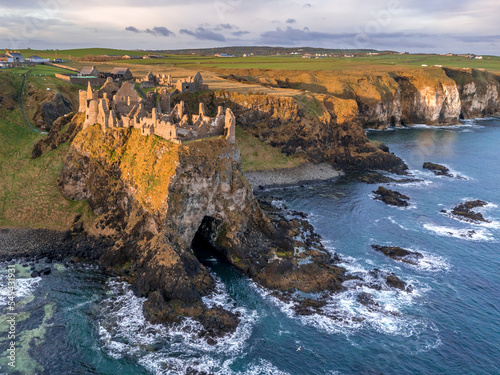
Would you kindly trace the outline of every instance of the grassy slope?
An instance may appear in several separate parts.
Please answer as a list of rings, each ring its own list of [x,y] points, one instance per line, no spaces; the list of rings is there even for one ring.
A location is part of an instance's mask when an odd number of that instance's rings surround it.
[[[242,129],[237,127],[236,131],[237,143],[242,156],[242,168],[243,172],[252,171],[257,171],[297,167],[307,161],[300,157],[288,157],[280,152],[279,150],[268,145],[262,142],[258,139],[248,134]]]
[[[135,65],[154,65],[158,64],[196,66],[205,68],[264,69],[297,70],[313,71],[318,70],[326,71],[330,70],[389,69],[396,67],[418,67],[422,65],[441,65],[454,68],[469,68],[484,69],[500,73],[500,56],[484,56],[482,60],[470,60],[464,57],[454,56],[427,55],[423,54],[413,55],[386,54],[374,56],[363,56],[352,58],[342,58],[304,59],[300,56],[258,56],[230,58],[219,58],[212,56],[167,54],[165,59],[151,60],[132,60],[126,62]],[[56,50],[20,50],[26,56],[37,55],[47,58],[78,58],[90,55],[109,55],[113,56],[132,55],[142,56],[149,53],[144,51],[122,50],[99,48]]]
[[[122,50],[103,48],[87,48],[83,49],[55,50],[19,50],[26,58],[30,56],[35,55],[39,56],[43,58],[52,58],[50,59],[59,58],[66,59],[71,58],[76,58],[83,57],[89,55],[97,56],[98,55],[108,55],[112,56],[117,55],[131,55],[142,56],[150,53],[149,52],[128,50]]]
[[[64,229],[70,225],[76,213],[88,213],[88,205],[84,202],[72,202],[64,198],[57,187],[57,180],[68,145],[63,145],[57,150],[50,152],[35,160],[30,159],[33,145],[37,140],[44,136],[27,128],[22,119],[19,109],[9,110],[3,107],[0,110],[0,226],[9,227],[22,227]],[[11,71],[0,71],[0,85],[3,90],[8,89],[18,90],[21,83],[21,77],[17,74],[11,74]]]

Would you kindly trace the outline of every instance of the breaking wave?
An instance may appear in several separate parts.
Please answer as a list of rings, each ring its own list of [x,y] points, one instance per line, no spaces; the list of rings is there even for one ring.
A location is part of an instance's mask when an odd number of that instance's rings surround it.
[[[108,354],[116,358],[131,357],[135,358],[139,364],[156,374],[186,374],[193,370],[221,374],[233,374],[229,367],[245,347],[257,319],[257,312],[240,307],[236,307],[234,302],[227,293],[225,286],[217,276],[212,275],[216,281],[216,291],[211,295],[202,299],[208,307],[220,306],[232,312],[239,312],[241,321],[236,331],[231,335],[220,339],[213,345],[208,344],[206,340],[199,335],[203,329],[201,324],[189,318],[185,318],[181,323],[168,327],[148,323],[142,312],[142,305],[146,298],[140,298],[134,295],[129,284],[115,280],[110,280],[107,284],[110,296],[99,304],[99,318],[98,331],[104,347]],[[263,361],[248,368],[247,374],[263,374],[280,373],[269,363]]]

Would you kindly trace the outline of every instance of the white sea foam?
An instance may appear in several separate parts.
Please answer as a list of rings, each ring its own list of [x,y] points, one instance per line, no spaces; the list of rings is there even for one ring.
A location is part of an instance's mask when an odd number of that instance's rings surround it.
[[[418,124],[412,125],[408,128],[419,129],[426,129],[437,130],[435,129],[444,130],[460,130],[464,128],[472,128],[481,129],[485,127],[480,125],[479,125],[474,122],[478,120],[464,120],[462,124],[448,125],[444,125],[438,126],[434,125]]]
[[[399,227],[404,230],[416,230],[411,228],[406,227],[403,225],[397,222],[394,218],[395,217],[390,216],[386,218],[393,224],[398,226]]]
[[[405,280],[414,289],[410,292],[404,292],[388,286],[385,279],[386,271],[379,274],[368,271],[353,258],[345,256],[340,266],[346,268],[348,274],[355,276],[360,278],[343,282],[347,290],[325,296],[327,304],[316,313],[307,316],[297,315],[294,310],[294,301],[285,302],[271,295],[269,291],[252,282],[253,288],[265,298],[270,300],[276,305],[290,318],[300,320],[303,324],[315,327],[330,334],[343,334],[348,337],[356,331],[363,329],[375,330],[388,335],[395,335],[407,337],[414,335],[419,335],[427,329],[429,323],[422,319],[407,316],[404,312],[408,307],[412,305],[426,293],[429,289],[416,280]],[[361,293],[370,295],[375,304],[366,306],[360,302],[359,297]]]
[[[411,251],[420,253],[422,256],[421,258],[411,259],[416,261],[416,264],[402,263],[406,266],[417,269],[418,271],[433,272],[447,272],[451,269],[451,265],[448,260],[444,257],[439,256],[419,249],[410,247],[409,250]]]
[[[152,372],[159,374],[184,374],[188,368],[209,372],[226,373],[230,375],[229,366],[243,350],[250,335],[257,319],[257,312],[240,307],[235,307],[235,303],[228,295],[224,285],[220,279],[213,275],[216,281],[216,291],[211,295],[202,299],[208,307],[220,306],[234,313],[239,312],[241,321],[237,329],[233,334],[220,339],[213,345],[209,345],[204,338],[199,337],[199,333],[203,331],[201,324],[189,318],[183,319],[181,323],[170,327],[166,327],[162,325],[154,325],[146,321],[142,311],[142,305],[146,299],[135,296],[127,283],[112,280],[108,282],[110,296],[100,304],[101,310],[99,322],[99,334],[104,347],[108,354],[116,358],[127,356],[135,357],[138,362]],[[264,370],[272,365],[265,363],[260,366]],[[216,354],[223,353],[225,359]],[[248,374],[252,373],[250,368]]]
[[[432,232],[440,236],[449,237],[465,240],[473,241],[486,242],[496,242],[496,240],[492,233],[485,228],[478,229],[476,228],[463,228],[459,229],[445,226],[441,226],[427,223],[423,227],[427,230]]]
[[[26,297],[32,295],[42,279],[41,277],[31,278],[16,278],[15,295],[18,300]],[[6,269],[7,269],[7,263],[1,263],[0,268],[2,269],[2,273],[0,275],[0,306],[5,306],[8,304],[10,293],[9,289],[7,288],[9,280]]]

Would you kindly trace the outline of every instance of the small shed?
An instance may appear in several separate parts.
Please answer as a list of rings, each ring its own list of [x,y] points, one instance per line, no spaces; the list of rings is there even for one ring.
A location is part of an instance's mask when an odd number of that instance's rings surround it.
[[[112,70],[111,74],[114,80],[115,79],[129,80],[133,79],[133,76],[129,68],[121,67],[116,67]]]
[[[90,67],[84,67],[81,71],[79,75],[82,76],[90,76],[99,78],[100,77],[100,73],[99,72],[94,65]]]

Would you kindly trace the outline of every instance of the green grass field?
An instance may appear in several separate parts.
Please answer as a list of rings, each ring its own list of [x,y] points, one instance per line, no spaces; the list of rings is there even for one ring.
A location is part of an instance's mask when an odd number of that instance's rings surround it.
[[[285,70],[318,71],[326,71],[337,70],[341,71],[352,70],[379,70],[386,71],[406,67],[413,68],[418,67],[440,65],[453,68],[468,68],[483,69],[500,73],[500,56],[483,56],[482,60],[456,56],[424,55],[392,55],[366,56],[350,58],[342,57],[338,58],[306,59],[300,57],[284,56],[262,56],[226,58],[173,55],[167,55],[165,59],[149,60],[137,60],[125,61],[131,65],[156,65],[177,66],[196,69],[262,69]]]
[[[268,69],[313,71],[381,69],[385,71],[399,67],[415,67],[441,65],[445,67],[486,69],[490,71],[500,73],[500,56],[483,56],[482,60],[456,56],[445,56],[429,54],[415,55],[384,54],[373,56],[363,55],[350,58],[343,57],[333,58],[327,57],[320,59],[304,59],[300,56],[253,56],[249,57],[221,58],[210,56],[166,54],[164,59],[121,60],[122,63],[133,65],[158,65],[192,67],[194,70],[203,68],[210,69]],[[36,55],[46,58],[54,58],[73,59],[91,55],[96,56],[103,55],[114,56],[133,55],[142,56],[150,53],[145,51],[124,50],[100,48],[89,48],[85,49],[53,50],[20,50],[26,56]]]
[[[7,227],[24,227],[58,229],[65,229],[70,225],[74,216],[78,213],[89,213],[87,202],[73,202],[64,198],[57,186],[57,180],[68,146],[64,145],[53,151],[47,153],[35,160],[31,159],[31,154],[34,143],[46,135],[39,132],[35,132],[24,123],[17,102],[17,96],[22,80],[22,73],[28,70],[8,69],[0,71],[0,87],[2,87],[2,95],[8,96],[9,100],[0,107],[0,226]],[[56,86],[61,82],[53,78],[32,77],[36,79],[46,79],[45,84]]]
[[[115,56],[130,55],[142,56],[150,53],[151,52],[139,51],[127,50],[123,50],[103,48],[88,48],[84,49],[79,49],[57,50],[39,50],[25,49],[20,51],[25,57],[29,57],[33,55],[39,56],[43,58],[50,58],[52,59],[57,58],[66,59],[79,58],[90,55],[94,56],[103,55]]]

